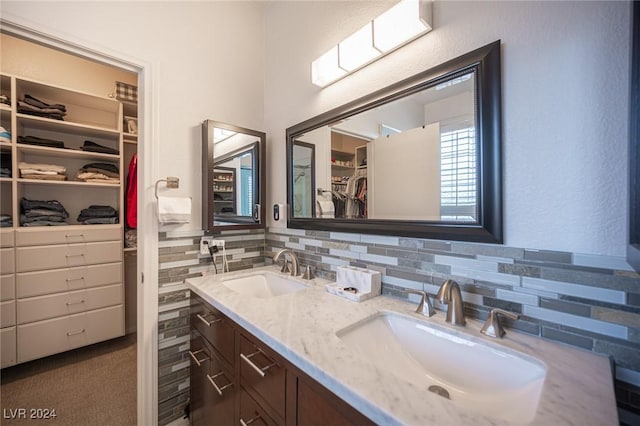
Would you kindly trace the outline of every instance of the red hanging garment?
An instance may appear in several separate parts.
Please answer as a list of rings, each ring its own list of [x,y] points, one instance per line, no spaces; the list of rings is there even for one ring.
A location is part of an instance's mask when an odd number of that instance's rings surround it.
[[[137,153],[132,156],[129,166],[126,191],[126,223],[129,228],[137,229]]]

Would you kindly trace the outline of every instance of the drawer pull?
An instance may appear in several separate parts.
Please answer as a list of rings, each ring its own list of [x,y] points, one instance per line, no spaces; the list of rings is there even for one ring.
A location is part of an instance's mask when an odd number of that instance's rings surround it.
[[[68,258],[75,257],[80,257],[80,256],[84,257],[84,253],[79,253],[81,254],[69,254],[65,255],[67,259]]]
[[[275,361],[271,364],[267,366],[261,368],[254,363],[250,358],[260,353],[262,353],[266,358],[266,356],[259,348],[257,351],[252,353],[248,355],[241,353],[240,356],[243,360],[257,372],[261,377],[265,377],[266,373],[265,372],[269,369],[277,365]]]
[[[233,383],[228,383],[228,384],[221,387],[220,387],[215,383],[214,379],[220,376],[224,376],[224,375],[223,371],[220,371],[220,372],[212,376],[211,377],[208,373],[206,376],[214,388],[218,393],[221,397],[223,394],[223,390],[227,389],[233,385]]]
[[[69,336],[81,334],[85,332],[85,328],[76,331],[68,332],[67,331],[67,336]]]
[[[72,281],[78,281],[86,279],[84,277],[80,277],[78,278],[67,278],[66,281],[68,283]]]
[[[67,307],[68,306],[76,304],[80,304],[86,302],[83,299],[79,300],[70,302],[66,302]]]
[[[198,367],[200,367],[202,362],[203,362],[210,359],[210,356],[202,349],[194,352],[193,352],[189,350],[189,353],[190,355],[196,363]],[[200,353],[203,353],[208,356],[204,357],[206,358],[198,359],[196,355]]]
[[[241,426],[246,426],[252,423],[257,420],[261,418],[260,414],[257,414],[256,416],[246,421],[245,421],[241,418],[240,417],[240,422]]]
[[[67,234],[66,233],[65,238],[80,238],[84,239],[84,234],[80,233],[82,234]]]
[[[214,314],[211,313],[209,313],[203,316],[199,314],[196,314],[197,317],[205,324],[209,327],[211,327],[212,324],[222,321],[222,318],[215,318],[214,320],[210,321],[209,321],[205,318],[207,317]]]

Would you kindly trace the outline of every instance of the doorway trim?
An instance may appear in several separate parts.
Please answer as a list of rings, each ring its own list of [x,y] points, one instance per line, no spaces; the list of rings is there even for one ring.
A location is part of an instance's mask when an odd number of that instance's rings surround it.
[[[104,46],[95,46],[77,37],[35,24],[19,16],[3,11],[3,15],[0,19],[0,31],[33,42],[138,74],[139,118],[140,125],[138,139],[138,218],[154,218],[150,220],[138,220],[137,281],[137,423],[143,425],[154,425],[158,423],[158,285],[158,224],[155,218],[153,187],[158,175],[159,151],[154,142],[159,134],[158,105],[158,84],[149,62],[115,51],[105,51]]]

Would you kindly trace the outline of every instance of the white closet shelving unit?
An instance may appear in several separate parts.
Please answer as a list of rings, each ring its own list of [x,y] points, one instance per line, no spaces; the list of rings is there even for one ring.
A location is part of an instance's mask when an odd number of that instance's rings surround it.
[[[125,304],[123,280],[123,130],[123,105],[116,100],[3,73],[0,77],[1,93],[11,98],[11,105],[0,105],[0,120],[3,127],[12,133],[11,143],[0,142],[0,150],[11,157],[12,174],[11,178],[0,178],[1,202],[0,213],[12,215],[13,227],[0,229],[0,249],[2,253],[2,287],[1,291],[2,315],[1,368],[124,335],[125,328]],[[20,201],[23,197],[32,200],[58,200],[69,213],[68,226],[20,226]],[[63,121],[18,112],[17,103],[27,94],[49,104],[65,104],[67,112]],[[74,180],[77,171],[88,163],[105,163],[118,166],[121,180],[116,183],[93,183]],[[67,181],[49,181],[20,178],[18,163],[43,163],[66,166]],[[119,211],[119,224],[84,225],[76,221],[80,211],[92,205],[109,205]],[[19,136],[31,136],[64,142],[64,148],[54,148],[17,142]],[[107,154],[80,150],[86,140],[117,150],[119,154]]]

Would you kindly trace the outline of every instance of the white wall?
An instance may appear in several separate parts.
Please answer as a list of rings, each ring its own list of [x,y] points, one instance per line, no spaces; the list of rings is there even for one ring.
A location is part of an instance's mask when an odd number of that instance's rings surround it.
[[[388,2],[356,2],[273,2],[266,10],[265,122],[268,126],[269,202],[284,202],[286,195],[285,162],[285,129],[299,122],[498,39],[502,40],[503,127],[505,243],[510,246],[623,256],[626,242],[626,197],[630,7],[628,2],[435,2],[433,12],[435,29],[425,36],[323,90],[310,84],[310,62],[390,6]],[[280,222],[269,226],[283,226]]]
[[[264,130],[263,100],[264,46],[263,4],[254,2],[71,2],[59,1],[23,2],[3,0],[0,7],[4,19],[17,19],[32,23],[39,28],[51,29],[50,34],[81,40],[92,47],[104,46],[105,53],[118,53],[150,63],[157,82],[156,102],[159,124],[159,137],[153,141],[158,147],[160,162],[158,166],[160,177],[175,176],[180,177],[180,188],[171,194],[178,196],[191,196],[193,200],[191,224],[170,226],[182,229],[201,229],[201,159],[201,122],[207,118],[258,130]]]
[[[437,64],[501,38],[503,45],[503,123],[505,244],[513,246],[623,256],[626,239],[626,193],[630,6],[628,2],[435,2],[433,32],[323,90],[310,84],[310,62],[394,3],[387,1],[320,2],[21,2],[4,0],[1,5],[3,18],[17,16],[60,34],[68,34],[111,52],[123,52],[151,63],[158,78],[159,146],[161,174],[181,177],[180,194],[193,196],[193,221],[184,228],[197,230],[200,226],[200,165],[200,122],[208,118],[267,131],[268,202],[286,202],[285,128]],[[282,226],[282,221],[269,226]]]

